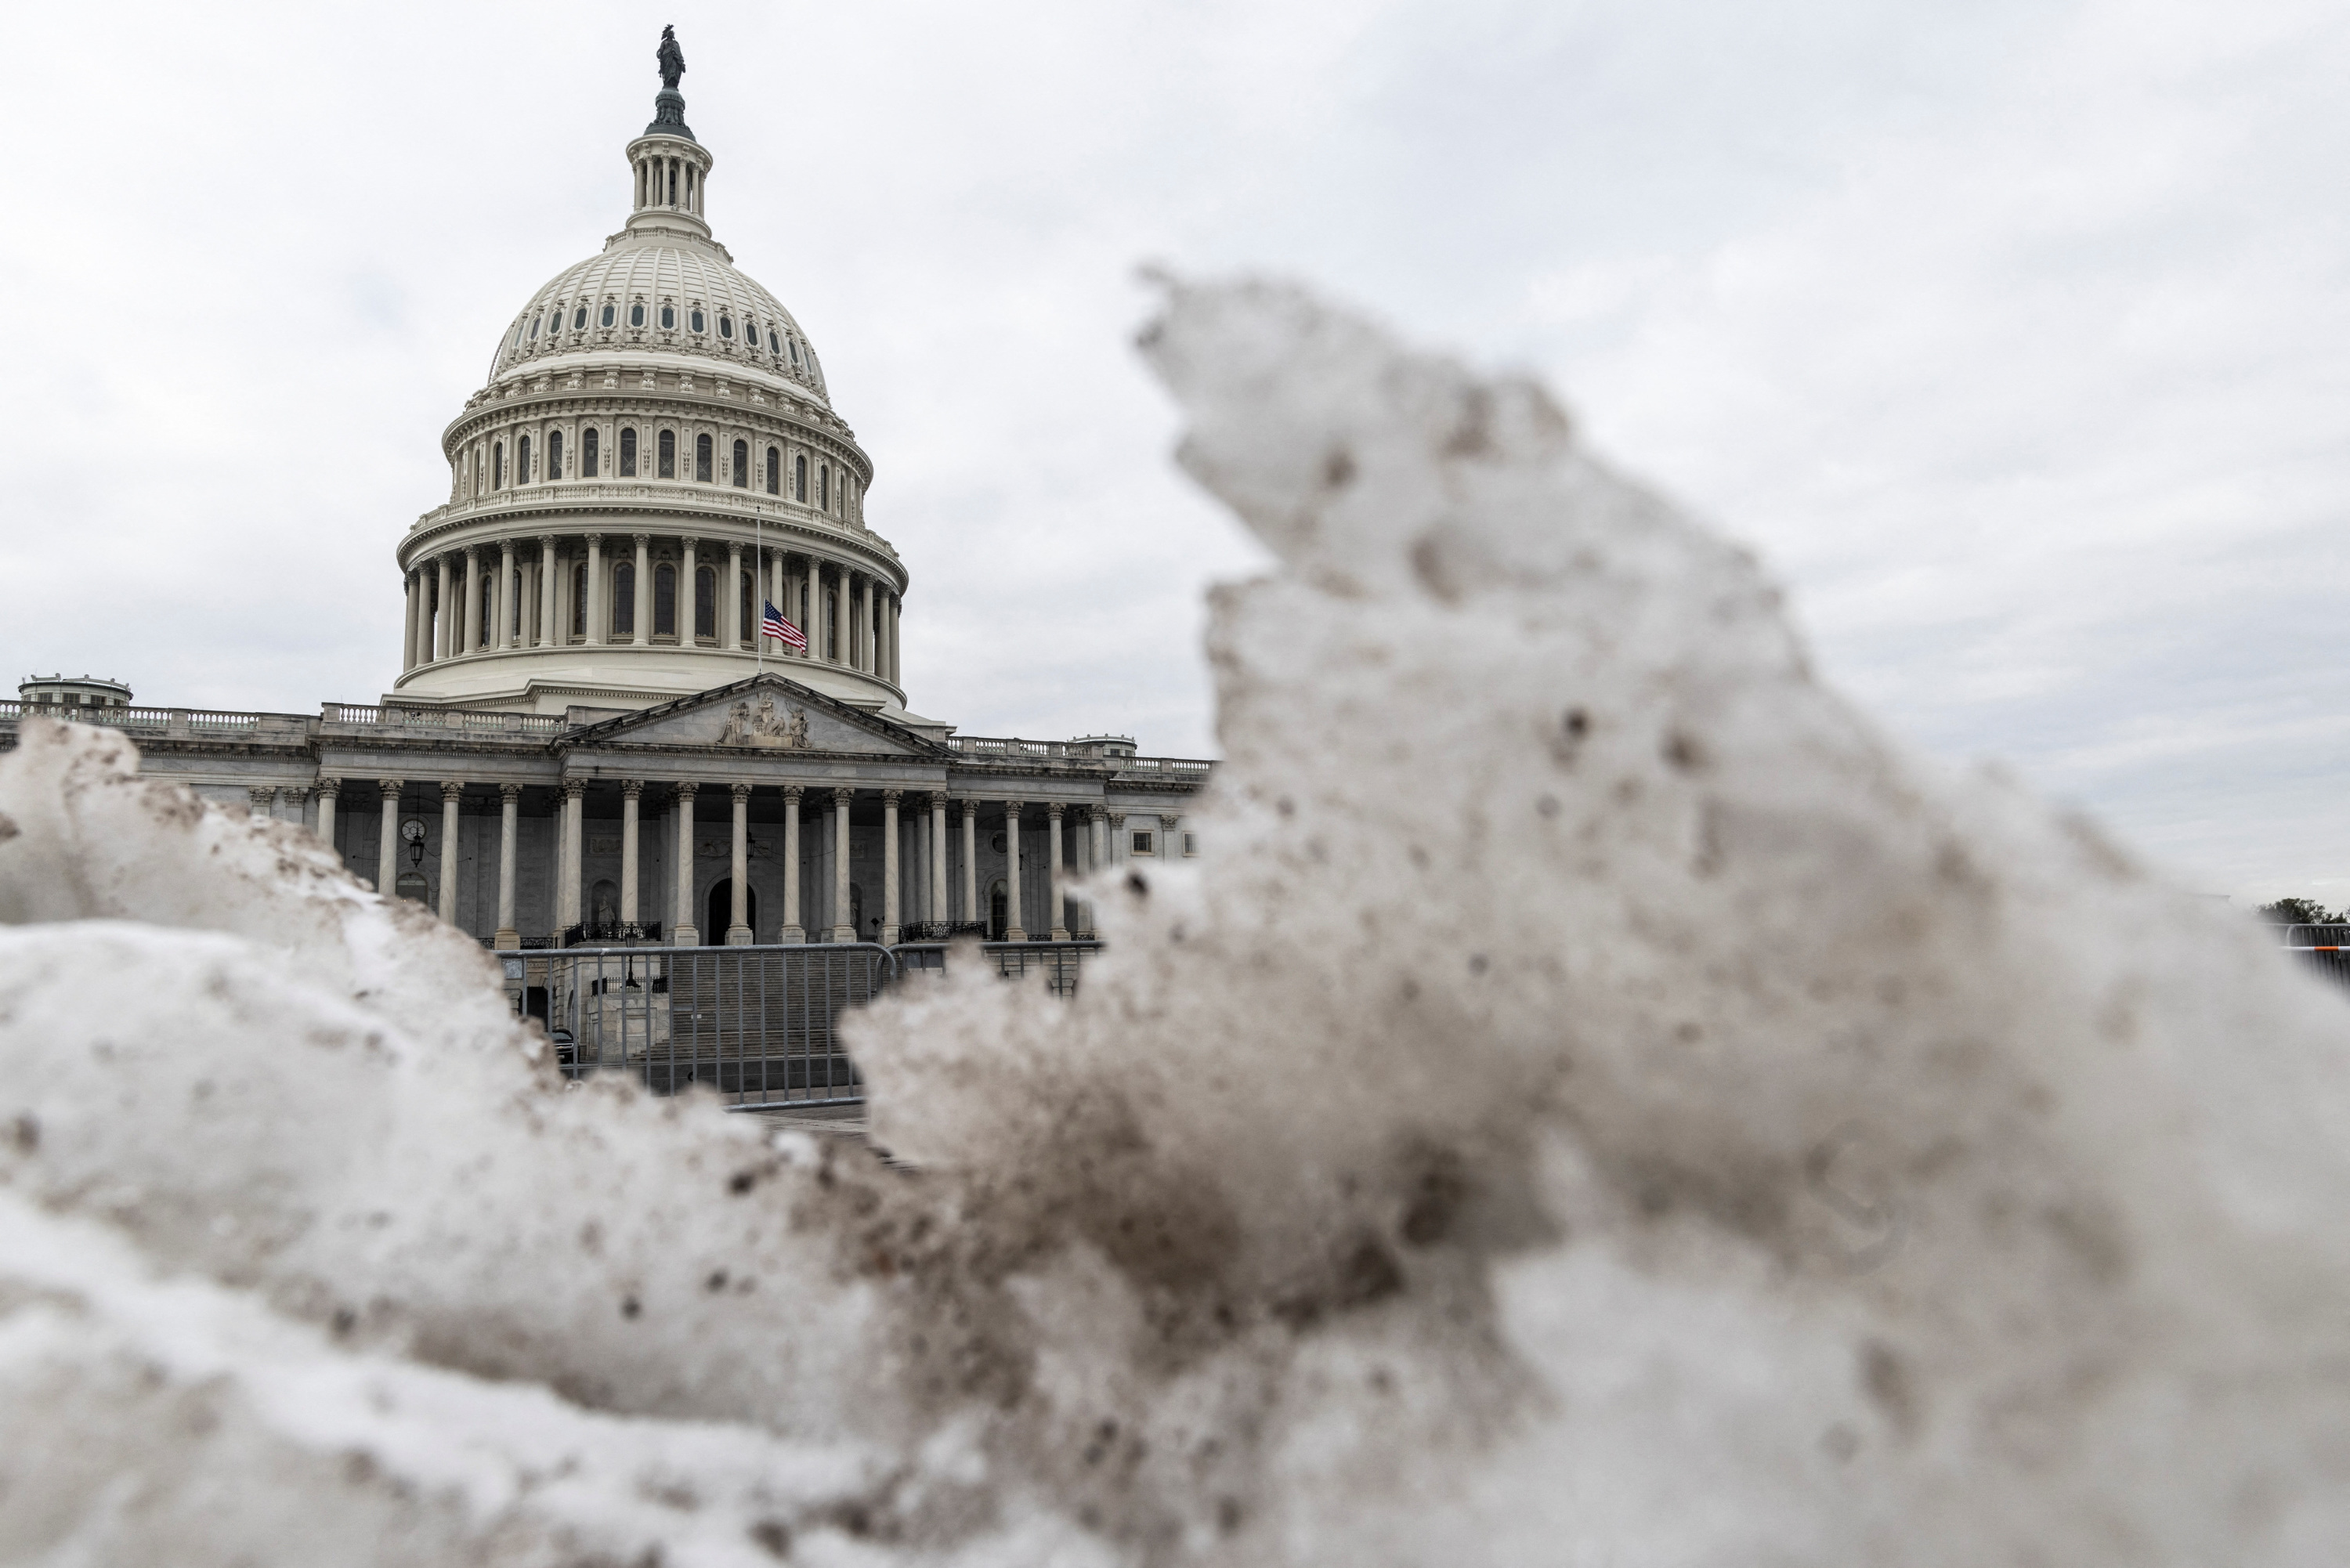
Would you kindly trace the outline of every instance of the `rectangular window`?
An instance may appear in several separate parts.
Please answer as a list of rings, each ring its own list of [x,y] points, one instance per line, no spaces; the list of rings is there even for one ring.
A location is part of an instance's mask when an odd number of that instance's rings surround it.
[[[635,477],[638,472],[638,436],[635,429],[622,429],[619,437],[619,476]]]
[[[781,464],[780,453],[777,448],[770,447],[766,451],[765,492],[772,495],[780,493]]]
[[[657,477],[675,478],[675,433],[670,431],[661,431],[658,438],[658,467]]]
[[[1193,832],[1186,831],[1181,835],[1182,846],[1182,853],[1186,856],[1195,856],[1198,852],[1196,836]]]
[[[711,483],[712,479],[712,445],[711,438],[706,434],[696,436],[695,457],[695,479],[702,483]]]
[[[1154,854],[1154,833],[1145,830],[1135,830],[1130,835],[1130,853],[1139,856],[1149,856]]]
[[[550,482],[559,480],[563,474],[563,433],[560,430],[550,432],[547,449],[547,477]]]
[[[502,441],[494,446],[493,489],[503,489],[505,483],[505,447]]]
[[[633,636],[635,630],[636,581],[633,564],[623,562],[612,568],[613,597],[610,615],[611,633],[619,636]]]
[[[598,477],[600,436],[598,427],[589,426],[583,433],[581,451],[581,477],[586,478]]]
[[[525,435],[517,438],[516,450],[515,481],[518,485],[530,483],[532,476],[532,444],[530,436]]]
[[[694,630],[696,638],[714,638],[714,593],[715,575],[712,567],[698,566],[695,573]]]
[[[807,501],[807,461],[805,455],[796,455],[794,460],[794,489],[793,499],[803,504]]]

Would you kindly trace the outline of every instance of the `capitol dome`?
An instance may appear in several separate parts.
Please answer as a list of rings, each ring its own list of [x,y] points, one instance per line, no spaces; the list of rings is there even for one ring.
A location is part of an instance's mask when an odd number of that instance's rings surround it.
[[[842,701],[922,727],[906,710],[898,634],[910,578],[894,548],[868,524],[872,463],[831,405],[820,361],[797,321],[775,296],[739,269],[707,222],[705,194],[715,159],[685,125],[682,96],[666,88],[656,99],[657,119],[624,148],[630,182],[629,216],[595,256],[565,269],[535,293],[502,332],[484,382],[442,436],[452,483],[448,502],[417,519],[398,549],[408,599],[400,674],[386,701],[396,706],[554,712],[647,706],[737,681],[764,663]]]

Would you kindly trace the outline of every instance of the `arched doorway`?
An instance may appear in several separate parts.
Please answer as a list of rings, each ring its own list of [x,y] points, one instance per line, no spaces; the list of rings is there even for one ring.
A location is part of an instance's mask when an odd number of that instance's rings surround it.
[[[706,922],[701,933],[703,942],[712,945],[723,945],[733,922],[732,911],[733,886],[731,877],[722,879],[712,887],[706,901]],[[746,889],[746,923],[755,934],[758,927],[755,886]]]
[[[990,910],[988,925],[988,940],[1000,941],[1006,940],[1007,923],[1007,888],[1005,882],[999,880],[993,884],[990,892]]]

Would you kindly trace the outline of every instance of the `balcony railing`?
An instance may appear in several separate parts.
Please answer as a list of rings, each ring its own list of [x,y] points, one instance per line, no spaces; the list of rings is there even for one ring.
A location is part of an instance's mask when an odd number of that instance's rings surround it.
[[[566,728],[562,716],[502,711],[441,710],[328,703],[322,706],[321,722],[327,725],[415,731],[455,732],[471,734],[552,734]]]
[[[1213,771],[1213,762],[1191,759],[1138,757],[1123,752],[1110,752],[1097,745],[1078,742],[1035,741],[1006,737],[950,736],[945,744],[975,761],[1024,762],[1035,759],[1108,765],[1118,770],[1203,775]]]

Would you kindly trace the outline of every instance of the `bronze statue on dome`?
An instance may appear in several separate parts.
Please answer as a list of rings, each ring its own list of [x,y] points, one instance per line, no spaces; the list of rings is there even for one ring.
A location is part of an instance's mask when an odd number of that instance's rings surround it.
[[[673,25],[664,26],[661,41],[656,56],[664,89],[675,91],[686,68],[681,50],[673,35]]]

